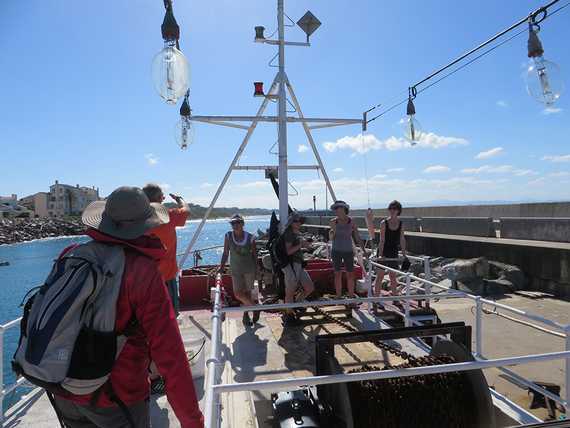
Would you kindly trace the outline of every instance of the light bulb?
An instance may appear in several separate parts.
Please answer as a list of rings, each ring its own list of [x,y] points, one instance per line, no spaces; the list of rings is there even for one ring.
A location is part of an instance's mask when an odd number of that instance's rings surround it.
[[[176,40],[170,40],[165,42],[164,49],[159,52],[154,58],[152,64],[152,76],[155,87],[160,96],[169,104],[176,104],[177,100],[185,94],[189,86],[189,64],[182,52],[176,48]]]
[[[181,116],[181,120],[177,122],[175,129],[175,140],[182,150],[186,150],[188,146],[194,142],[194,127],[191,120],[187,117]]]
[[[561,76],[560,67],[556,64],[547,60],[542,56],[535,56],[527,71],[526,78],[526,84],[529,95],[545,105],[550,106],[558,100],[564,90],[564,83]]]
[[[420,140],[423,133],[420,123],[415,119],[415,115],[408,115],[402,119],[401,122],[403,128],[403,132],[404,136],[412,145],[416,145],[419,140]]]

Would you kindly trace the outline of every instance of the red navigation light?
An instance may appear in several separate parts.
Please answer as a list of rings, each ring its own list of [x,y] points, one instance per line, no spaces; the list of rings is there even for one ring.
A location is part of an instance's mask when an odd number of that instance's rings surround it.
[[[263,82],[254,82],[254,97],[263,97],[265,96],[263,88]]]

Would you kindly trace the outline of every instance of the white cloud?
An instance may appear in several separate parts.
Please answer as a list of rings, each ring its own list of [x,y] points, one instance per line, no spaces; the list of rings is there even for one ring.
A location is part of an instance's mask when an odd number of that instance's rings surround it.
[[[356,153],[363,154],[373,150],[379,150],[383,149],[393,151],[412,148],[411,143],[404,139],[391,136],[384,140],[380,140],[374,134],[359,134],[355,136],[346,136],[339,139],[334,142],[324,142],[323,146],[327,152],[334,152],[338,150],[351,150]],[[469,144],[467,140],[460,138],[453,137],[439,136],[433,133],[424,133],[415,147],[437,149],[450,146],[460,146]]]
[[[208,182],[205,182],[200,185],[200,188],[205,189],[213,187],[213,184],[212,184]]]
[[[502,165],[498,166],[485,165],[475,168],[466,168],[461,170],[462,173],[467,174],[479,174],[483,173],[502,174],[512,174],[518,176],[539,175],[536,171],[528,169],[520,169],[516,168],[511,165]]]
[[[498,100],[496,103],[497,106],[502,108],[506,108],[510,105],[504,100]]]
[[[546,115],[557,114],[563,112],[563,109],[558,107],[545,107],[547,108],[543,109],[542,114]]]
[[[388,173],[395,173],[402,172],[406,169],[404,168],[399,167],[397,168],[390,168],[385,171]]]
[[[332,171],[335,173],[340,173],[344,172],[344,169],[340,167],[336,167],[338,168],[334,168]]]
[[[309,149],[310,148],[306,145],[300,144],[298,147],[298,152],[300,153],[304,153],[308,151]]]
[[[562,172],[558,172],[550,173],[549,176],[554,177],[565,177],[570,176],[570,172],[566,171],[560,171]]]
[[[547,155],[542,157],[542,160],[558,163],[566,162],[570,162],[570,154],[566,155]]]
[[[449,172],[450,170],[450,168],[446,166],[442,165],[434,165],[426,168],[422,171],[425,173],[431,174],[432,173],[440,173]]]
[[[496,147],[489,150],[478,153],[475,157],[477,159],[486,159],[494,157],[499,155],[503,153],[503,148],[501,147]]]
[[[167,183],[162,183],[158,185],[162,188],[163,191],[169,190],[171,187],[171,185]]]
[[[148,165],[152,166],[156,165],[159,161],[159,158],[154,155],[155,154],[149,153],[144,156],[147,161]]]
[[[385,174],[378,174],[376,175],[375,175],[370,179],[374,180],[386,178],[388,176]]]
[[[538,185],[542,185],[545,184],[546,180],[545,177],[540,177],[536,179],[528,182],[528,184],[534,186]]]

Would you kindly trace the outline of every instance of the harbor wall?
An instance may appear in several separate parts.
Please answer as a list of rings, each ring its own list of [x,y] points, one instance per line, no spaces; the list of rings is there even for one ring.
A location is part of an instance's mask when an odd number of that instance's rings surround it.
[[[545,202],[543,203],[499,204],[479,205],[443,206],[413,207],[404,207],[403,215],[415,217],[489,217],[496,219],[503,217],[570,217],[570,202]],[[387,209],[374,209],[375,216],[388,216]],[[363,216],[366,210],[353,210],[352,214]]]
[[[433,257],[459,258],[464,259],[482,257],[492,260],[518,266],[523,272],[528,280],[528,290],[533,290],[547,292],[561,298],[570,298],[570,243],[472,236],[406,231],[407,248],[411,253],[425,255]],[[324,237],[328,236],[328,221],[324,223],[321,217],[308,218],[304,226],[306,230]],[[361,236],[367,235],[366,229],[360,228]]]

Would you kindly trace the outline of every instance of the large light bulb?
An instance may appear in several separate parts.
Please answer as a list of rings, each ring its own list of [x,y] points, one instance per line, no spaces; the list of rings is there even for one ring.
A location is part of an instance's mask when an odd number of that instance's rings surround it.
[[[535,56],[527,71],[526,78],[526,85],[529,95],[548,107],[555,103],[560,97],[564,89],[564,83],[561,76],[560,67],[555,63],[545,60],[543,56]]]
[[[423,131],[420,123],[415,119],[415,115],[408,115],[400,120],[403,128],[403,135],[412,145],[416,145],[421,138]]]
[[[155,87],[160,96],[169,104],[176,104],[177,100],[185,94],[189,86],[189,64],[182,52],[176,48],[176,40],[170,40],[165,42],[165,47],[154,58],[152,64],[152,76]]]
[[[182,150],[185,150],[188,146],[194,142],[194,127],[191,120],[187,117],[181,115],[181,119],[177,123],[175,129],[175,140]]]

